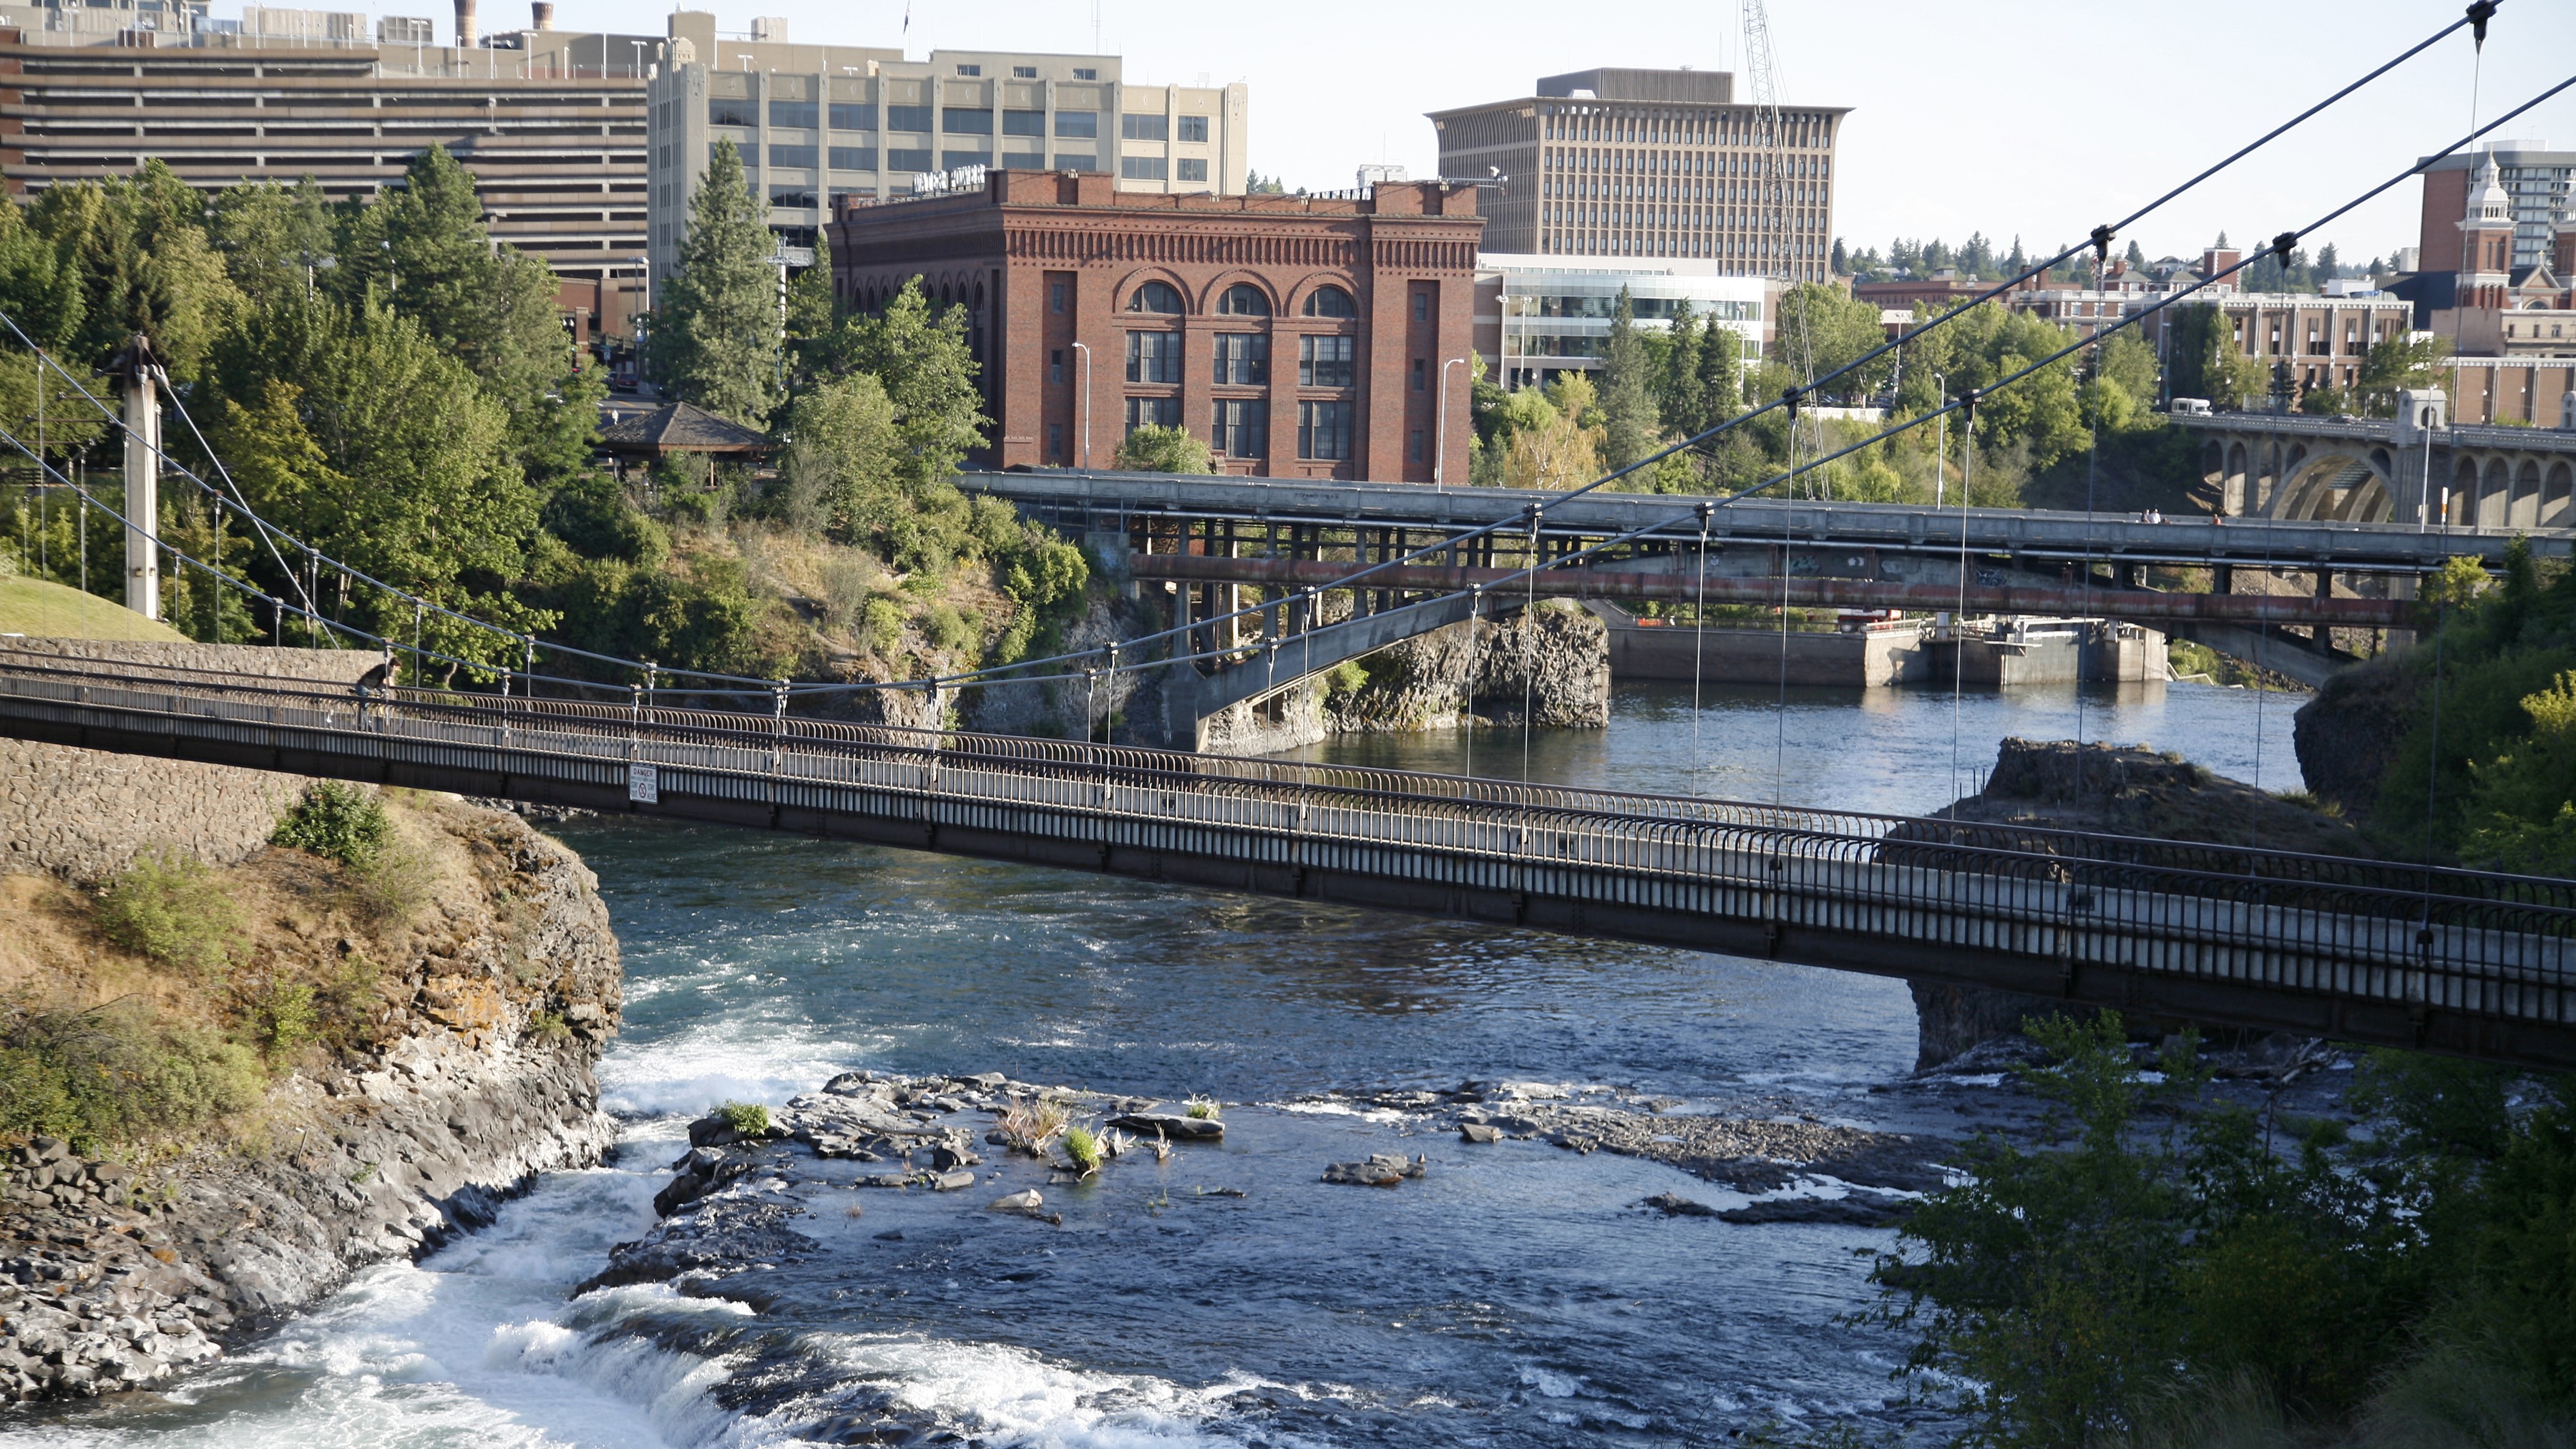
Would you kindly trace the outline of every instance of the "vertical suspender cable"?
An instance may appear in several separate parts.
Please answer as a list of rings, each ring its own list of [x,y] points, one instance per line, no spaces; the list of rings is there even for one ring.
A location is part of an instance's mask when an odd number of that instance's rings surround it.
[[[1953,689],[1953,735],[1951,753],[1951,783],[1954,802],[1970,792],[1961,789],[1961,738],[1965,656],[1965,603],[1969,579],[1968,516],[1973,470],[1975,409],[1981,394],[1972,387],[1963,396],[1963,438],[1960,543],[1957,567],[1959,601],[1952,625]]]
[[[1697,563],[1697,580],[1694,616],[1694,659],[1691,716],[1691,760],[1690,793],[1699,795],[1701,765],[1700,740],[1705,632],[1705,589],[1708,541],[1713,505],[1704,501],[1700,506],[1700,530]]]

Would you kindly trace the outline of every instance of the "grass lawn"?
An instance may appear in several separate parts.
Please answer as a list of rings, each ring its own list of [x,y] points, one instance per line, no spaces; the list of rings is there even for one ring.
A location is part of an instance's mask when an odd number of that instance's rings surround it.
[[[181,642],[185,637],[165,624],[148,620],[113,601],[50,582],[24,577],[0,577],[0,635],[15,634],[40,637]]]

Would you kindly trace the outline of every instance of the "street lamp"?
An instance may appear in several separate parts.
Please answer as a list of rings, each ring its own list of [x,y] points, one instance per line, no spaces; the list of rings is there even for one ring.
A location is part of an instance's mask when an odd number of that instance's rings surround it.
[[[1087,471],[1091,466],[1091,351],[1085,343],[1075,340],[1071,345],[1078,352],[1081,375],[1082,416],[1080,420],[1080,447],[1081,467]]]
[[[1434,465],[1436,491],[1444,488],[1445,450],[1445,428],[1448,397],[1446,380],[1450,368],[1466,364],[1464,358],[1453,358],[1443,362],[1440,372],[1440,395],[1438,400]]]

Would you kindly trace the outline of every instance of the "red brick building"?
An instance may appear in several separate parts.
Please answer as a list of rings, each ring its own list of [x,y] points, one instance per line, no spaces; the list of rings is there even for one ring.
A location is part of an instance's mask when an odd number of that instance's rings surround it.
[[[1471,335],[1475,259],[1482,228],[1473,188],[1431,183],[1386,184],[1361,198],[1121,194],[1107,175],[994,170],[979,191],[877,202],[846,197],[827,230],[835,286],[845,304],[872,311],[916,275],[935,300],[965,306],[996,438],[986,462],[1002,466],[1107,466],[1131,426],[1180,425],[1210,443],[1228,473],[1433,482],[1445,424],[1445,478],[1463,482],[1467,472],[1469,366]]]

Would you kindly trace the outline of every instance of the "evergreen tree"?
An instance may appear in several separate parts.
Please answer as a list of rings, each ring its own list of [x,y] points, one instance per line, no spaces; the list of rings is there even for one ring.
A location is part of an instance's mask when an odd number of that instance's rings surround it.
[[[1832,271],[1836,275],[1852,275],[1853,269],[1843,238],[1837,237],[1833,243],[1831,258]]]
[[[1711,315],[1700,343],[1697,402],[1698,431],[1703,431],[1736,414],[1742,396],[1739,377],[1742,350],[1740,334]]]
[[[1634,324],[1633,298],[1623,286],[1604,350],[1599,402],[1605,428],[1604,451],[1609,468],[1625,468],[1653,452],[1661,432],[1646,353]]]
[[[1671,323],[1670,344],[1666,349],[1656,389],[1659,413],[1664,425],[1687,436],[1706,428],[1698,398],[1700,357],[1705,340],[1702,326],[1685,299]]]
[[[2317,253],[2314,270],[2316,279],[2321,282],[2333,280],[2342,276],[2342,267],[2335,245],[2327,242]]]
[[[2004,264],[2006,276],[2018,276],[2029,268],[2030,263],[2020,237],[2015,235],[2011,251]]]
[[[2145,268],[2149,263],[2139,243],[2133,237],[2128,243],[2123,259],[2127,266],[2134,270]]]
[[[916,276],[876,315],[849,319],[844,353],[850,368],[876,376],[894,405],[903,446],[897,476],[914,489],[944,486],[970,452],[983,446],[990,421],[981,411],[982,400],[966,336],[966,310],[959,306],[935,312]]]
[[[690,223],[681,247],[678,273],[663,287],[663,305],[653,312],[647,357],[657,382],[679,397],[746,425],[761,426],[778,403],[779,348],[782,342],[775,272],[769,260],[775,243],[766,226],[765,208],[752,193],[739,155],[729,139],[717,142],[706,173],[690,203]]]
[[[315,292],[326,266],[333,265],[335,242],[329,204],[316,181],[308,175],[291,188],[275,182],[242,182],[217,194],[210,209],[208,232],[234,283],[255,306],[282,294]]]

